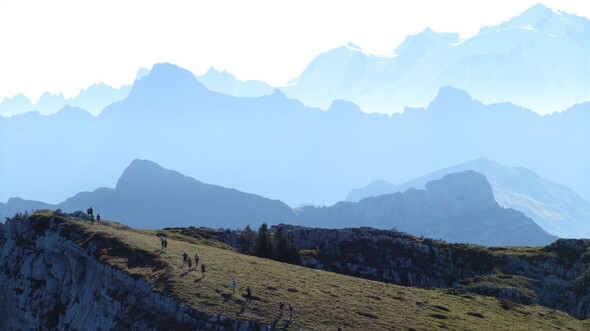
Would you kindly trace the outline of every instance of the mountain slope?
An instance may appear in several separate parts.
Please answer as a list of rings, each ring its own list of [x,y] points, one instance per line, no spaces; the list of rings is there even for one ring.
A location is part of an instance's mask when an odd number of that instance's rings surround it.
[[[590,55],[590,20],[537,4],[514,18],[495,26],[483,27],[477,35],[463,40],[455,33],[437,33],[428,28],[416,35],[409,36],[395,50],[393,54],[375,55],[364,53],[357,47],[343,46],[318,55],[301,74],[294,84],[281,88],[287,96],[296,98],[308,105],[327,108],[332,100],[341,99],[352,101],[360,105],[366,112],[398,113],[408,106],[417,107],[425,106],[436,94],[440,87],[450,85],[466,91],[478,99],[488,103],[508,101],[544,114],[568,108],[575,104],[590,100],[590,63],[586,60]]]
[[[410,188],[422,189],[428,181],[438,179],[448,174],[468,170],[474,170],[485,175],[490,182],[496,201],[502,206],[520,211],[532,219],[547,232],[562,237],[586,238],[590,237],[590,203],[572,190],[548,179],[544,178],[529,170],[521,167],[508,167],[484,158],[480,158],[475,160],[448,167],[410,181],[397,185],[384,181],[376,181],[361,189],[356,189],[350,192],[346,199],[348,201],[359,201],[367,197],[397,192],[403,192]]]
[[[101,188],[94,191],[81,193],[60,203],[58,207],[67,210],[85,210],[90,206],[103,217],[120,219],[133,226],[145,228],[158,228],[166,226],[187,226],[196,224],[217,228],[244,227],[248,224],[257,226],[264,222],[283,220],[292,223],[296,218],[296,214],[286,205],[280,201],[267,199],[260,196],[218,186],[203,183],[174,171],[167,170],[150,161],[134,160],[124,171],[114,189]]]
[[[221,328],[260,330],[268,326],[302,330],[330,329],[340,325],[345,329],[382,329],[396,327],[419,330],[438,328],[481,330],[491,327],[499,329],[581,329],[589,327],[587,321],[580,321],[562,312],[535,305],[521,305],[498,299],[452,290],[429,290],[393,285],[306,268],[239,254],[217,241],[196,236],[192,237],[168,230],[150,231],[134,229],[110,221],[92,225],[64,214],[42,211],[28,219],[13,219],[0,229],[0,266],[7,271],[0,274],[0,315],[0,326],[4,328],[85,328],[89,327],[202,329]],[[208,268],[204,278],[197,272],[181,268],[181,254],[184,250],[191,253],[198,251]],[[295,306],[295,324],[288,324],[286,313],[280,317],[277,310],[278,300]],[[167,236],[169,251],[163,252],[160,248],[158,236]],[[239,281],[236,293],[231,293],[230,282],[233,276]],[[252,300],[248,304],[245,294],[246,286],[252,289]],[[22,300],[15,300],[15,293],[20,293]],[[40,307],[31,311],[30,306]]]
[[[548,244],[558,239],[543,230],[531,220],[518,211],[502,208],[495,202],[491,186],[483,175],[473,171],[466,171],[447,175],[439,180],[427,182],[425,190],[410,189],[403,193],[388,194],[364,199],[358,202],[341,202],[331,207],[326,208],[304,207],[298,211],[304,225],[322,224],[323,226],[340,228],[357,226],[361,224],[377,228],[395,228],[414,235],[442,239],[449,242],[472,243],[490,246],[506,246],[517,245],[538,246]]]

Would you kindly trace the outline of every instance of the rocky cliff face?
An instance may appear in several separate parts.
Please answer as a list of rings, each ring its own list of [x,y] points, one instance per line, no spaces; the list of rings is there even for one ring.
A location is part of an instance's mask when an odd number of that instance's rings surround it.
[[[395,228],[404,232],[434,238],[439,238],[449,242],[472,243],[490,246],[521,245],[537,246],[548,244],[558,239],[543,230],[529,218],[520,212],[500,207],[495,200],[491,186],[484,175],[470,170],[445,176],[439,180],[428,182],[425,190],[410,189],[403,193],[393,193],[365,199],[358,202],[341,202],[331,207],[325,208],[305,207],[299,210],[300,224],[310,226],[320,224],[325,227],[340,228],[362,225],[385,229]]]
[[[102,247],[117,244],[96,239],[88,241],[68,226],[68,216],[61,214],[47,220],[40,220],[33,217],[13,218],[0,227],[0,329],[79,329],[83,330],[126,329],[140,330],[153,329],[267,329],[252,321],[238,321],[222,316],[207,314],[204,310],[190,308],[179,303],[164,293],[153,291],[151,285],[143,279],[134,279],[126,273],[100,262],[97,258],[97,251]],[[133,252],[119,251],[124,254],[131,254],[130,261],[142,260],[142,256],[133,258]]]
[[[436,287],[453,287],[485,295],[493,296],[525,304],[533,303],[564,311],[580,319],[590,318],[590,240],[561,239],[546,247],[487,247],[459,244],[450,244],[433,240],[414,237],[400,232],[367,228],[353,228],[337,230],[298,227],[284,225],[286,234],[293,233],[300,248],[306,257],[304,262],[310,267],[397,284],[427,288]]]

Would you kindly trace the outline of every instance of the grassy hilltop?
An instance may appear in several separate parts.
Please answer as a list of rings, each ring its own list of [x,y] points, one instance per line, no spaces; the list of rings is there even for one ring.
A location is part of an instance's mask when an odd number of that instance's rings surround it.
[[[448,329],[459,330],[545,330],[556,329],[579,330],[590,329],[590,320],[580,321],[563,312],[535,305],[521,305],[499,299],[448,289],[429,290],[400,286],[327,272],[237,253],[229,246],[218,241],[212,236],[187,236],[173,230],[138,230],[109,220],[102,224],[92,224],[76,219],[53,215],[53,211],[43,210],[30,216],[42,229],[51,218],[66,225],[71,239],[87,249],[93,243],[102,243],[93,255],[101,262],[115,267],[151,284],[154,290],[175,298],[187,306],[204,309],[208,314],[220,314],[237,319],[254,320],[273,327],[297,330],[335,330],[339,324],[346,330],[376,330],[380,329],[419,330]],[[189,272],[186,267],[181,268],[183,250],[191,257],[198,251],[201,262],[207,265],[206,277],[201,276],[200,267]],[[295,324],[289,324],[287,311],[279,318],[278,301],[293,304],[295,309]],[[159,238],[162,234],[168,239],[168,251],[162,251]],[[232,295],[231,282],[233,276],[239,282],[237,292]],[[246,286],[252,289],[253,299],[248,303],[246,299]]]

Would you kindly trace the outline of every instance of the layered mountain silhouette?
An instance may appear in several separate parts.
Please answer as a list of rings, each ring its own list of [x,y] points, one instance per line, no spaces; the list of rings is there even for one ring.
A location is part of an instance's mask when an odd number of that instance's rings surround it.
[[[127,225],[151,229],[161,228],[169,226],[189,226],[196,225],[214,228],[232,228],[272,221],[294,222],[297,217],[290,207],[280,201],[267,199],[260,196],[201,182],[174,171],[165,169],[153,162],[145,160],[134,160],[125,170],[119,179],[115,188],[100,188],[90,192],[82,192],[57,205],[51,205],[34,201],[27,201],[16,198],[11,199],[4,205],[0,206],[5,217],[20,211],[38,209],[58,208],[70,211],[85,210],[91,206],[102,218],[124,220]]]
[[[293,206],[305,202],[328,206],[341,199],[351,188],[363,186],[379,177],[400,183],[454,164],[482,156],[507,164],[518,164],[550,178],[586,196],[590,196],[590,177],[586,176],[590,165],[587,143],[590,139],[590,103],[578,105],[560,113],[544,116],[508,103],[487,105],[473,99],[465,92],[449,87],[442,88],[427,108],[408,108],[404,113],[391,116],[365,113],[353,103],[335,100],[327,111],[308,107],[276,90],[272,94],[255,98],[239,98],[207,90],[192,73],[173,64],[156,64],[149,73],[135,82],[127,98],[107,107],[96,118],[82,109],[67,107],[56,114],[46,116],[32,112],[0,119],[0,152],[5,155],[0,162],[0,198],[4,201],[13,195],[56,204],[78,192],[116,184],[121,170],[136,158],[148,159],[204,181],[281,200]]]
[[[340,202],[333,206],[325,208],[305,207],[297,210],[303,224],[310,226],[314,224],[330,227],[345,227],[360,224],[378,228],[394,228],[415,235],[420,235],[431,238],[439,238],[451,242],[476,243],[483,245],[496,246],[525,245],[534,246],[545,245],[558,239],[543,230],[530,219],[520,212],[500,207],[495,201],[491,186],[485,176],[472,170],[446,175],[441,179],[427,182],[425,190],[409,189],[402,193],[387,194],[364,199],[358,202]]]
[[[0,216],[11,217],[16,212],[29,211],[35,209],[61,209],[68,212],[87,209],[90,205],[104,219],[119,219],[129,226],[153,229],[167,227],[205,226],[213,228],[242,228],[249,224],[255,228],[265,222],[272,224],[283,223],[325,227],[342,228],[356,226],[370,226],[378,228],[397,228],[408,233],[442,239],[452,242],[467,242],[485,245],[543,245],[558,239],[540,229],[531,219],[512,209],[503,209],[495,202],[491,187],[484,176],[474,171],[469,171],[445,176],[442,180],[432,181],[426,184],[426,190],[409,190],[403,193],[385,195],[375,198],[369,198],[357,203],[341,202],[331,207],[308,207],[292,209],[283,202],[214,185],[206,184],[175,171],[165,169],[153,162],[145,160],[134,160],[124,171],[114,188],[100,188],[90,192],[82,192],[57,205],[14,198],[0,205]]]
[[[474,170],[485,175],[491,184],[495,199],[502,207],[514,209],[523,212],[526,216],[531,218],[547,232],[561,237],[584,238],[590,237],[590,203],[574,191],[547,178],[541,177],[534,172],[525,168],[505,166],[484,158],[480,158],[475,160],[448,167],[398,185],[382,180],[375,181],[363,188],[352,190],[348,195],[346,201],[359,201],[369,197],[398,192],[403,192],[411,188],[423,189],[426,183],[452,173],[468,170]]]
[[[544,113],[566,109],[572,105],[590,100],[590,65],[586,59],[590,57],[590,20],[537,4],[516,17],[499,25],[483,27],[476,36],[461,40],[458,33],[437,33],[428,28],[416,35],[409,36],[389,55],[374,55],[363,52],[358,46],[349,44],[318,55],[308,66],[293,84],[281,88],[287,96],[300,100],[307,105],[325,108],[335,99],[344,99],[358,103],[365,112],[399,113],[407,106],[425,106],[436,94],[440,87],[450,85],[466,91],[478,99],[488,103],[508,101]]]
[[[197,80],[205,86],[209,90],[225,94],[227,94],[239,97],[257,97],[272,94],[275,88],[262,81],[254,80],[241,81],[234,77],[232,74],[225,71],[221,72],[212,67],[206,72],[206,73],[200,76],[196,76]]]

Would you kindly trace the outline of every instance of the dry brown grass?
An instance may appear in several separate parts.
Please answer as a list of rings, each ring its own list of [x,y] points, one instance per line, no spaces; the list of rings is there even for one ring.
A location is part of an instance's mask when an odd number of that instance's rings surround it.
[[[524,306],[493,298],[449,290],[429,290],[392,285],[303,267],[236,253],[227,245],[190,237],[169,230],[137,230],[112,222],[107,226],[71,220],[72,230],[85,233],[79,241],[84,246],[88,241],[109,239],[112,245],[95,254],[100,260],[152,283],[154,290],[173,296],[188,306],[205,309],[208,313],[222,314],[233,318],[255,320],[276,327],[303,330],[335,330],[339,323],[346,330],[378,330],[382,329],[419,330],[448,329],[461,330],[542,330],[558,329],[589,330],[589,321],[579,321],[564,313],[539,306]],[[199,268],[189,272],[186,267],[182,268],[182,251],[187,251],[191,259],[197,251],[208,269],[204,278]],[[293,304],[295,309],[295,324],[288,324],[288,311],[279,316],[278,301]],[[168,236],[168,252],[161,251],[158,233],[163,233]],[[231,283],[232,276],[239,282],[237,292],[232,294]],[[248,303],[245,297],[247,285],[252,289],[253,299]]]

